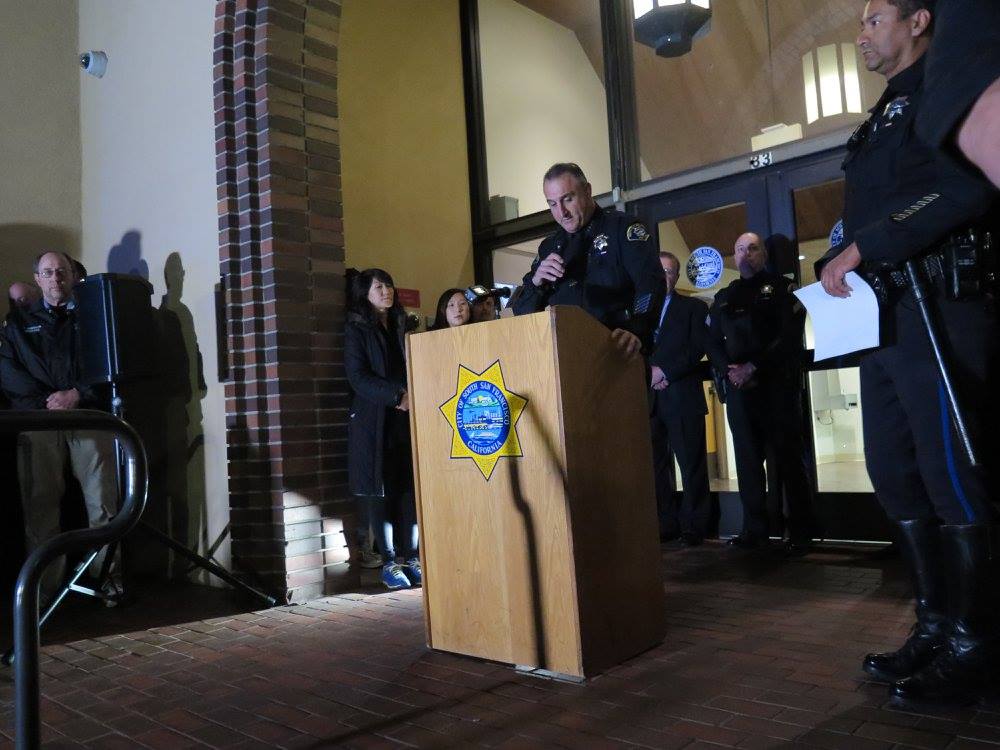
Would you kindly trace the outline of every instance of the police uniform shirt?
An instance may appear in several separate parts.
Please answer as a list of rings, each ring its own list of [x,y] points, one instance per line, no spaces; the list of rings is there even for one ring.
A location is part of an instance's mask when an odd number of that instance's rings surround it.
[[[804,310],[794,294],[795,284],[789,278],[763,270],[749,278],[739,278],[716,294],[710,313],[710,356],[717,369],[724,369],[726,365],[750,362],[759,370],[795,369],[801,366],[803,345]]]
[[[968,171],[946,155],[922,141],[914,129],[923,93],[924,62],[922,58],[889,80],[886,91],[871,111],[871,117],[859,127],[848,143],[848,155],[843,165],[846,177],[843,242],[828,254],[825,261],[856,241],[863,261],[869,269],[898,265],[945,238],[950,230],[980,217],[988,211],[993,197],[992,187],[980,176]]]
[[[588,224],[572,236],[561,228],[541,243],[538,255],[523,281],[524,291],[513,305],[515,314],[526,314],[539,311],[550,305],[575,305],[583,308],[609,328],[623,328],[635,334],[648,352],[651,345],[665,291],[665,282],[655,246],[645,226],[617,211],[598,207]],[[556,282],[535,287],[532,278],[540,263],[553,252],[559,254],[564,260],[564,276]]]
[[[938,0],[934,14],[934,31],[927,56],[926,73],[926,94],[917,122],[918,134],[931,145],[940,146],[969,111],[977,99],[1000,75],[1000,3],[996,0]]]

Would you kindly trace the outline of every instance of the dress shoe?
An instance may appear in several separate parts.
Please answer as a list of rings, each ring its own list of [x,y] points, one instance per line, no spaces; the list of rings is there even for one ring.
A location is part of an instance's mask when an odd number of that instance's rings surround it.
[[[683,545],[689,547],[700,546],[703,542],[703,537],[700,535],[693,532],[683,532],[680,538]]]
[[[789,540],[784,544],[784,553],[786,557],[794,558],[795,557],[802,557],[808,554],[812,549],[812,542],[797,542]]]
[[[733,537],[726,541],[726,546],[746,550],[766,550],[770,545],[769,539],[765,538],[754,537],[742,533]]]

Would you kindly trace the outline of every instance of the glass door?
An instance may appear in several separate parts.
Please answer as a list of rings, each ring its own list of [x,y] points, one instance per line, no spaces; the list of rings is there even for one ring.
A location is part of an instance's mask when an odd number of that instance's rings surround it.
[[[711,186],[698,186],[663,197],[657,196],[638,204],[639,212],[658,241],[660,252],[669,251],[678,258],[681,270],[676,293],[701,298],[711,307],[716,292],[739,277],[732,257],[736,240],[744,232],[753,231],[764,237],[768,236],[769,222],[765,180],[754,175],[748,175]],[[735,457],[725,406],[718,398],[711,380],[705,380],[704,385],[709,412],[706,418],[706,431],[710,487],[713,492],[734,493],[738,491]],[[679,467],[674,476],[680,477]]]

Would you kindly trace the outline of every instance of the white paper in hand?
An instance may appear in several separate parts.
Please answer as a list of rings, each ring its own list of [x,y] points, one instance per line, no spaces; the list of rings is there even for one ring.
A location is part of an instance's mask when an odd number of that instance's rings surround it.
[[[828,295],[819,282],[804,287],[794,292],[805,307],[812,321],[815,344],[814,360],[818,361],[878,346],[879,342],[879,316],[877,299],[871,287],[856,272],[848,272],[845,278],[846,282],[853,290],[848,298],[839,298]]]

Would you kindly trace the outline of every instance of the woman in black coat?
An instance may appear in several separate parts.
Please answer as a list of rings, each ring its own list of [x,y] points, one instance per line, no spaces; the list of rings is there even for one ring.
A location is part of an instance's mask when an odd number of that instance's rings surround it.
[[[354,393],[348,431],[348,470],[350,491],[356,498],[362,529],[370,524],[383,557],[382,581],[391,590],[423,583],[419,559],[408,414],[409,405],[404,354],[404,312],[395,295],[394,283],[388,273],[379,269],[368,269],[358,274],[352,281],[350,307],[345,332],[345,367],[348,380]],[[396,564],[396,541],[401,545],[404,565]]]

